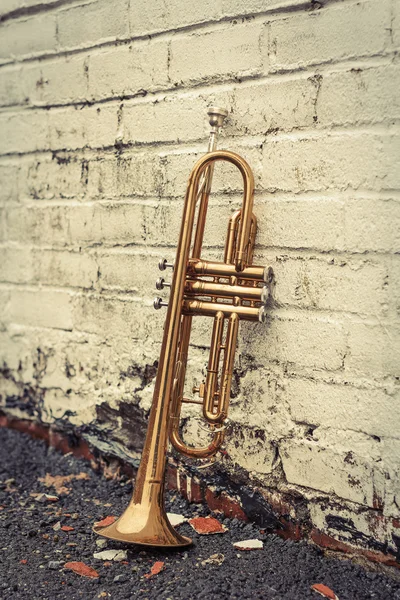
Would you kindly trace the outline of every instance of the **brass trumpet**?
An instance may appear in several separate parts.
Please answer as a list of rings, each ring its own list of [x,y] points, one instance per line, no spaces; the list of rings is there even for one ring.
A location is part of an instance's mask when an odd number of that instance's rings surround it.
[[[264,267],[251,265],[257,225],[256,218],[252,213],[254,188],[253,174],[246,160],[231,151],[215,151],[217,136],[228,112],[219,108],[209,108],[211,131],[208,153],[197,161],[190,175],[185,199],[182,222],[175,261],[172,265],[163,258],[158,265],[162,271],[171,266],[173,270],[169,304],[164,303],[161,298],[155,298],[154,307],[168,306],[161,351],[147,433],[133,496],[125,512],[112,524],[106,527],[95,527],[94,531],[102,536],[119,541],[154,546],[178,547],[189,545],[192,540],[179,534],[171,525],[166,515],[164,499],[164,482],[168,441],[182,454],[199,459],[213,457],[221,447],[225,434],[238,329],[240,319],[264,322],[266,314],[267,282],[271,272]],[[215,162],[226,161],[236,166],[242,175],[244,187],[242,207],[230,217],[223,262],[205,261],[201,257],[206,216]],[[197,390],[200,399],[184,398],[184,384],[192,320],[197,315],[213,317],[213,328],[206,380]],[[200,404],[212,435],[212,441],[205,447],[191,447],[184,442],[180,434],[180,414],[183,403]],[[199,206],[193,245],[192,236],[197,202]],[[159,290],[166,286],[164,279],[160,278],[156,285]],[[223,353],[221,374],[219,367]]]

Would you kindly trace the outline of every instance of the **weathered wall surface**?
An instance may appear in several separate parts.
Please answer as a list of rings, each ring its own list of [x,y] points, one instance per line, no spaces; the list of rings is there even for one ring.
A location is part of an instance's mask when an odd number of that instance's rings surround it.
[[[276,286],[268,326],[241,325],[231,412],[233,427],[221,469],[259,489],[269,498],[294,497],[302,517],[327,534],[382,551],[400,552],[400,401],[399,250],[400,246],[399,87],[400,4],[396,0],[326,1],[278,0],[148,1],[130,0],[3,0],[0,9],[0,202],[1,404],[7,413],[68,427],[71,423],[102,448],[137,457],[143,437],[143,421],[150,404],[164,317],[151,306],[159,256],[173,258],[187,177],[194,160],[207,148],[206,107],[213,103],[231,109],[220,146],[240,152],[251,164],[256,176],[255,212],[260,222],[255,261],[274,267]],[[228,215],[240,202],[240,180],[229,168],[218,168],[206,237],[205,255],[216,256],[220,252]],[[200,381],[209,341],[209,324],[202,321],[196,327],[188,382]],[[198,422],[193,415],[185,423],[186,432],[198,436]]]

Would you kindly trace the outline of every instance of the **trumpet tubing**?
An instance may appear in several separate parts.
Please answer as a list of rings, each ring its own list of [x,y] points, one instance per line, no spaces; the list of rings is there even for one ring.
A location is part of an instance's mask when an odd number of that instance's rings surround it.
[[[253,211],[254,179],[250,167],[243,158],[232,152],[215,150],[218,133],[227,114],[223,109],[211,108],[209,112],[211,129],[208,153],[197,161],[189,177],[175,262],[170,264],[165,258],[160,260],[159,266],[161,270],[172,268],[172,283],[159,278],[156,284],[157,289],[170,288],[170,298],[168,303],[157,297],[154,302],[154,308],[168,307],[161,351],[147,433],[133,497],[128,507],[116,522],[105,528],[94,528],[100,535],[120,541],[157,546],[186,546],[192,541],[177,533],[168,521],[164,505],[164,479],[168,439],[177,451],[188,457],[200,459],[214,457],[221,447],[225,438],[235,354],[240,320],[265,321],[271,270],[252,264],[257,224]],[[243,179],[243,199],[241,208],[232,215],[229,221],[223,262],[205,261],[201,256],[206,217],[214,167],[217,161],[228,161],[239,170]],[[193,317],[212,317],[212,334],[205,381],[192,391],[200,397],[191,398],[184,395],[186,369]],[[209,443],[200,447],[189,445],[182,439],[180,428],[182,406],[187,403],[199,405],[211,436]],[[197,226],[193,233],[197,207]]]

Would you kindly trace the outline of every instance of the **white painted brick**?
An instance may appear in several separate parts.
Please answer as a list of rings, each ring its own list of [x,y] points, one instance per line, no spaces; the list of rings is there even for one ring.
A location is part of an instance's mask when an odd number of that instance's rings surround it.
[[[10,322],[27,325],[35,327],[45,327],[68,330],[72,329],[72,319],[71,296],[65,292],[49,290],[27,290],[17,289],[13,291],[12,300],[10,306]]]
[[[288,482],[339,496],[357,503],[373,507],[373,480],[371,467],[360,459],[346,462],[345,458],[346,454],[331,448],[324,448],[314,442],[302,441],[298,442],[293,440],[284,444],[281,451],[282,463]]]
[[[270,27],[270,49],[269,53],[271,69],[277,70],[294,68],[349,58],[375,54],[383,51],[388,41],[388,30],[390,26],[389,0],[383,0],[378,4],[373,0],[353,4],[341,3],[301,15],[297,14],[271,22]]]
[[[341,134],[327,134],[322,136],[274,140],[270,138],[264,145],[264,184],[267,189],[287,190],[293,192],[309,190],[344,189],[393,189],[400,185],[400,169],[398,169],[398,143],[396,137],[392,135],[383,136],[371,134],[355,134],[350,132]]]
[[[395,0],[392,3],[393,18],[392,25],[392,33],[393,45],[397,48],[400,44],[400,7],[398,2]]]
[[[358,252],[368,250],[384,252],[398,252],[400,249],[400,203],[396,200],[388,198],[383,200],[377,199],[365,198],[363,199],[353,199],[346,202],[344,211],[345,221],[345,247],[352,251]]]
[[[400,87],[400,64],[389,64],[384,66],[364,69],[353,68],[348,71],[324,75],[321,79],[316,110],[318,117],[318,123],[327,126],[360,123],[377,123],[400,117],[400,101],[398,91]]]
[[[351,386],[337,385],[300,379],[288,379],[284,385],[285,390],[284,396],[290,406],[291,415],[294,420],[319,427],[363,432],[369,435],[392,437],[396,433],[393,429],[393,422],[400,422],[400,404],[396,396],[390,396],[380,389],[364,389]]]
[[[159,196],[163,190],[163,171],[159,157],[146,153],[136,153],[131,155],[127,154],[122,154],[116,157],[106,157],[102,160],[90,160],[89,165],[89,173],[88,192],[90,196],[95,197],[116,198],[138,196]]]
[[[275,130],[290,130],[314,125],[314,106],[317,96],[317,86],[312,78],[287,81],[279,81],[279,79],[272,79],[265,83],[243,87],[235,89],[233,99],[233,111],[230,116],[228,131],[235,135],[263,135]]]
[[[46,60],[39,66],[27,67],[24,69],[23,78],[28,78],[33,79],[32,75],[29,71],[37,72],[35,84],[29,94],[31,104],[40,105],[66,104],[73,102],[85,101],[88,97],[88,79],[86,69],[86,55],[74,55],[62,56],[54,60]]]
[[[86,159],[82,159],[78,157],[60,153],[59,155],[55,153],[52,159],[41,156],[35,160],[26,164],[21,168],[21,172],[19,178],[19,193],[23,200],[29,198],[36,199],[71,198],[78,198],[83,196],[86,191],[86,182],[88,166]]]
[[[0,70],[0,105],[23,105],[28,104],[38,106],[46,106],[71,102],[86,101],[88,97],[88,84],[85,66],[87,58],[81,55],[61,56],[53,60],[47,60],[40,63],[27,63],[22,66],[6,66]]]
[[[54,109],[49,112],[50,147],[54,150],[63,149],[73,149],[87,147],[95,148],[113,145],[117,136],[118,126],[118,122],[117,107],[113,105],[106,105],[97,107]]]
[[[240,346],[240,351],[257,357],[257,363],[262,363],[266,361],[277,361],[285,364],[290,363],[319,369],[336,370],[341,368],[346,351],[346,335],[345,328],[340,322],[324,318],[294,317],[280,315],[275,313],[269,323],[258,329],[255,335],[253,328],[254,324],[243,324],[242,329],[243,340]]]
[[[46,112],[29,110],[11,114],[5,113],[0,114],[0,130],[2,134],[0,137],[0,154],[29,152],[37,150],[49,149],[48,116]]]
[[[167,0],[162,3],[156,1],[144,2],[132,2],[130,9],[130,20],[131,34],[135,36],[141,36],[158,31],[164,31],[185,26],[196,23],[211,21],[221,16],[221,0],[205,0],[197,3],[190,0],[181,0],[177,2],[174,0]]]
[[[25,283],[30,282],[33,278],[33,258],[31,250],[28,248],[18,248],[4,247],[0,247],[0,282]]]
[[[391,295],[387,285],[388,267],[383,261],[362,258],[356,259],[350,259],[345,256],[318,258],[312,255],[306,256],[279,255],[267,253],[263,258],[263,262],[272,266],[275,275],[276,283],[274,298],[278,305],[288,305],[329,310],[348,311],[356,314],[383,315],[387,313],[389,300]]]
[[[108,297],[93,295],[82,295],[75,298],[73,311],[74,329],[100,335],[104,338],[131,336],[137,340],[145,340],[149,335],[159,339],[162,334],[161,321],[162,314],[157,320],[152,304],[144,307],[143,303],[114,297]]]
[[[93,53],[89,58],[89,88],[91,98],[95,99],[150,92],[159,89],[168,85],[168,42],[163,40],[159,42],[138,42],[128,46],[122,46]]]
[[[376,378],[390,375],[399,376],[400,366],[400,332],[398,326],[394,323],[377,325],[364,323],[350,323],[348,326],[349,333],[348,344],[349,349],[344,362],[345,368],[349,371],[358,373],[369,374]]]
[[[128,17],[128,0],[117,0],[111,3],[107,0],[98,0],[98,1],[85,4],[68,7],[58,12],[58,39],[61,48],[70,48],[88,45],[116,39],[126,38],[129,32]]]
[[[2,32],[0,38],[0,62],[8,62],[18,57],[40,54],[55,50],[57,42],[56,37],[56,24],[55,15],[51,13],[47,14],[46,13],[33,16],[24,20],[8,21],[1,26]]]
[[[160,275],[158,267],[158,262],[161,257],[161,253],[148,254],[138,251],[130,252],[126,249],[116,249],[96,253],[96,261],[98,266],[99,276],[99,286],[103,289],[117,289],[132,292],[144,298],[148,301],[152,299],[156,294],[155,281]],[[163,275],[166,281],[172,279],[167,275]]]
[[[262,60],[257,41],[261,35],[262,27],[257,23],[252,23],[204,33],[195,33],[186,37],[173,39],[171,43],[171,54],[169,74],[173,83],[193,81],[213,77],[225,78],[239,77],[247,75],[254,75],[260,73],[262,68]]]
[[[33,250],[34,268],[35,278],[37,282],[49,285],[60,286],[88,288],[92,288],[97,280],[97,266],[94,257],[88,255],[82,252],[70,252],[51,250]]]
[[[301,197],[294,199],[281,198],[277,200],[271,199],[261,203],[255,203],[255,213],[258,219],[258,232],[257,241],[259,245],[293,248],[317,248],[323,250],[343,248],[344,229],[343,224],[343,201],[322,197],[313,198]]]
[[[149,102],[132,104],[126,102],[123,113],[124,142],[131,143],[143,143],[172,142],[195,140],[205,135],[205,122],[198,118],[198,114],[204,114],[207,104],[206,100],[197,96],[187,96],[179,98],[170,96],[164,100],[154,103]]]
[[[6,163],[0,163],[0,205],[9,203],[7,202],[17,201],[18,197],[18,187],[19,167],[14,163]]]
[[[16,67],[14,66],[6,66],[0,69],[0,106],[9,106],[21,104],[27,104],[29,101],[29,96],[26,90],[31,87],[27,81],[27,73],[23,71],[21,66]]]

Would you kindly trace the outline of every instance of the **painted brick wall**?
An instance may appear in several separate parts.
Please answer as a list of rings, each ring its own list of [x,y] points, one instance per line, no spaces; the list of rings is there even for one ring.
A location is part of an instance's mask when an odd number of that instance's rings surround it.
[[[0,206],[1,402],[5,412],[66,427],[72,425],[104,450],[137,457],[144,416],[149,409],[164,316],[151,308],[159,256],[174,257],[186,180],[195,159],[205,151],[208,135],[206,109],[212,103],[231,109],[220,147],[236,150],[250,162],[256,177],[255,213],[260,221],[255,262],[273,266],[276,282],[268,326],[241,325],[231,412],[233,428],[220,469],[268,494],[291,494],[311,524],[329,535],[383,551],[395,551],[399,541],[400,471],[400,269],[399,66],[400,16],[399,1],[205,0],[112,0],[3,0],[0,9]],[[218,166],[205,241],[207,255],[219,255],[229,213],[240,203],[240,180],[230,168]],[[199,382],[206,363],[209,325],[196,322],[188,380]],[[199,438],[198,421],[190,409],[185,432]]]

